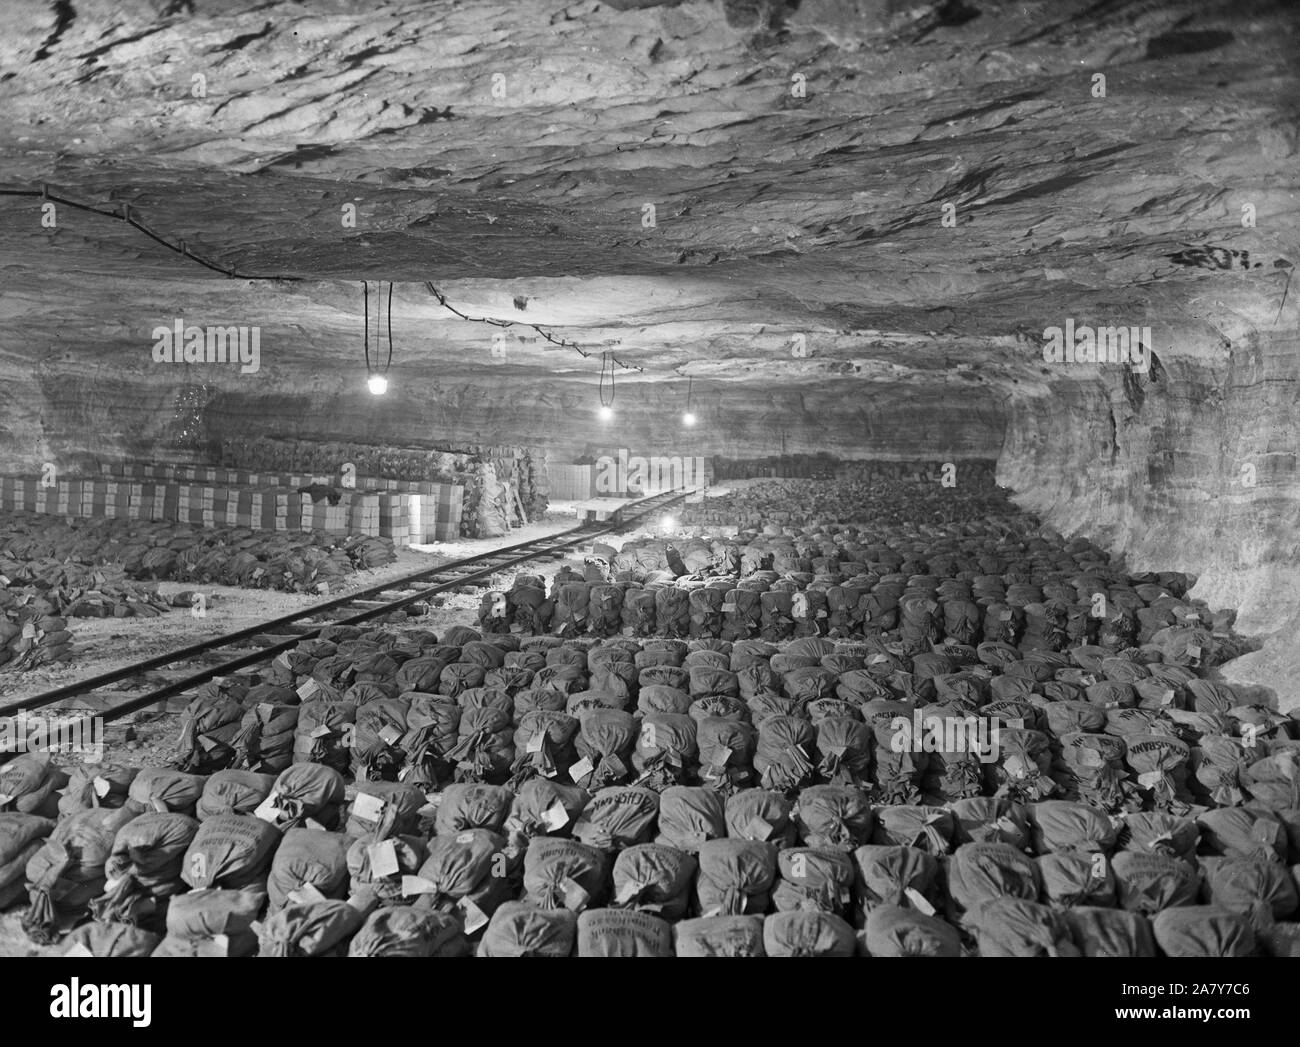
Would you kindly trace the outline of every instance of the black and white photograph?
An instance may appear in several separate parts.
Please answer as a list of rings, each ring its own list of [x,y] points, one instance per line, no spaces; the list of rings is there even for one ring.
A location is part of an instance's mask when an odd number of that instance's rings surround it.
[[[57,1030],[192,1030],[196,983],[241,1009],[272,983],[322,1001],[308,1028],[338,1033],[313,969],[117,963],[130,958],[930,958],[931,967],[782,968],[769,1005],[748,981],[725,990],[777,1012],[820,988],[857,1009],[964,986],[972,999],[1016,983],[1028,1012],[1061,1022],[1067,996],[1083,1030],[1255,1032],[1294,1006],[1268,959],[1300,956],[1300,289],[1300,4],[1260,0],[0,0],[0,971],[21,1019]],[[520,1017],[557,986],[468,964],[416,970],[350,965],[336,981],[418,1014],[423,994]],[[669,964],[633,979],[580,967],[584,992],[689,1023],[702,969]],[[1143,960],[1120,965],[951,965],[996,957]],[[569,991],[545,1001],[548,1028],[572,1005]],[[714,965],[717,991],[744,972]]]

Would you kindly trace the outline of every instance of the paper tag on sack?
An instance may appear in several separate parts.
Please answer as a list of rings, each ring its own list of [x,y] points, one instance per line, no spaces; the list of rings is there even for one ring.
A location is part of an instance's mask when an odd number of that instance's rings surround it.
[[[490,922],[487,916],[469,897],[463,897],[459,903],[464,919],[464,933],[469,936]]]
[[[93,789],[96,796],[102,798],[108,795],[111,790],[111,782],[100,776],[96,776],[92,782]]]
[[[287,670],[291,670],[291,665],[287,651],[279,655],[274,659],[272,664],[277,667]]]
[[[915,909],[924,915],[931,916],[935,915],[936,909],[919,891],[912,887],[907,887],[904,891],[905,896],[909,899]]]
[[[725,768],[733,754],[733,750],[729,747],[721,747],[710,757],[710,765],[719,771]]]
[[[1025,721],[1022,717],[1006,718],[1004,722],[1009,729],[1023,729],[1025,725]]]
[[[326,725],[320,725],[311,732],[310,733],[309,737],[316,739],[322,738],[328,736],[332,733],[332,729]]]
[[[569,774],[571,778],[575,783],[593,773],[594,767],[589,758],[585,757],[581,760],[569,767]]]
[[[378,737],[387,745],[394,746],[401,740],[402,734],[397,728],[390,724],[386,724],[378,733]]]
[[[372,877],[378,878],[399,874],[400,868],[393,840],[385,840],[376,844],[368,845],[367,850]]]
[[[305,702],[313,698],[320,690],[320,686],[318,682],[313,679],[308,679],[296,691],[301,701]]]
[[[569,823],[569,813],[561,802],[557,800],[543,815],[543,823],[550,832],[557,832]]]
[[[364,792],[358,792],[353,802],[352,814],[360,819],[373,822],[378,822],[386,805],[385,801],[381,798]]]
[[[261,803],[253,812],[256,817],[273,824],[280,818],[283,812],[274,802],[278,798],[276,794],[272,794],[265,799]]]
[[[170,810],[165,802],[160,797],[151,797],[151,805],[156,812],[161,813],[169,813]],[[4,801],[0,801],[1,806]]]
[[[1158,770],[1139,774],[1137,780],[1139,785],[1145,788],[1154,788],[1162,782],[1165,776],[1163,772]]]
[[[24,639],[31,639],[36,637],[38,630],[34,623],[28,622],[23,625],[21,634]]]
[[[565,908],[579,914],[586,906],[589,900],[589,893],[579,884],[571,878],[566,878],[563,882]]]
[[[219,747],[219,743],[207,735],[200,734],[197,737],[200,747],[206,752],[210,752]]]
[[[438,885],[423,877],[416,875],[403,875],[401,879],[401,892],[404,897],[409,897],[427,894],[436,894],[439,890]]]
[[[63,955],[66,957],[75,957],[79,958],[86,957],[93,957],[94,955],[84,944],[78,941],[73,944]]]
[[[759,816],[754,816],[746,825],[744,830],[745,834],[753,839],[760,841],[767,841],[771,835],[773,830],[773,826]]]
[[[326,900],[325,896],[314,884],[304,883],[296,889],[288,893],[287,897],[292,903],[302,905],[312,905]]]
[[[631,903],[644,888],[643,885],[636,883],[635,881],[629,880],[621,886],[615,896],[615,903],[623,905]]]
[[[1105,766],[1105,761],[1100,752],[1091,748],[1084,747],[1079,750],[1079,761],[1082,767],[1097,768]]]
[[[215,934],[209,940],[209,946],[212,954],[222,957],[228,956],[229,950],[229,937],[225,934]]]
[[[546,730],[540,730],[530,738],[526,746],[526,753],[533,754],[541,752],[547,735]]]

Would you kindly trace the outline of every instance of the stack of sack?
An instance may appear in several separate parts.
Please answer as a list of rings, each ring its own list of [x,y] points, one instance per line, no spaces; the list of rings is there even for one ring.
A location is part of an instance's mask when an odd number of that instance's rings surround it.
[[[369,536],[338,537],[321,532],[256,531],[248,528],[196,527],[172,522],[106,518],[59,518],[37,512],[0,512],[0,577],[21,596],[30,585],[37,594],[52,593],[66,606],[50,613],[72,616],[149,616],[168,609],[169,602],[159,597],[150,582],[168,580],[300,592],[319,592],[336,586],[356,571],[383,566],[397,559],[392,539]]]
[[[611,569],[593,573],[562,569],[549,586],[537,575],[520,575],[509,590],[484,594],[478,621],[482,632],[605,638],[609,636],[786,640],[793,637],[872,638],[895,644],[904,655],[928,652],[939,642],[976,647],[984,640],[1046,655],[1095,643],[1109,656],[1137,647],[1173,671],[1153,679],[1140,671],[1124,681],[1156,704],[1167,682],[1181,683],[1177,669],[1207,670],[1244,650],[1231,634],[1234,612],[1213,610],[1185,596],[1195,579],[1177,572],[1129,574],[1100,549],[1083,540],[1066,541],[1041,529],[1026,513],[986,521],[962,520],[941,528],[893,527],[887,535],[859,524],[750,530],[728,539],[634,539],[605,559]],[[1017,526],[1034,537],[1017,538]]]
[[[641,543],[608,556],[613,582],[598,563],[562,572],[549,587],[528,575],[488,608],[489,629],[330,626],[275,659],[264,673],[204,684],[187,711],[174,767],[57,774],[46,761],[24,756],[0,768],[0,888],[38,941],[72,932],[70,946],[99,955],[819,955],[1294,955],[1300,947],[1300,725],[1208,674],[1227,649],[1226,619],[1187,601],[1184,575],[1127,575],[1087,543],[988,523],[880,533],[842,527],[712,546]],[[1084,627],[1061,609],[1089,604]]]

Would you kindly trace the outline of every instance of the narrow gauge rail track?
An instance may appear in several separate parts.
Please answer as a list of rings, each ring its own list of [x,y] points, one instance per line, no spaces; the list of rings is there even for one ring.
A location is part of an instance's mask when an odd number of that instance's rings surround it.
[[[0,705],[0,719],[59,703],[75,705],[78,698],[95,709],[86,719],[113,720],[187,692],[216,677],[225,676],[271,660],[301,642],[316,637],[327,625],[356,624],[384,617],[457,587],[485,581],[498,571],[535,561],[557,558],[574,547],[601,536],[620,531],[685,499],[687,491],[674,491],[629,503],[606,521],[584,524],[566,531],[443,564],[305,607],[299,611],[155,656],[24,699]],[[170,668],[180,675],[161,686],[111,705],[109,696],[95,694],[97,690],[142,674]],[[0,748],[0,763],[22,742],[11,736],[10,743]]]

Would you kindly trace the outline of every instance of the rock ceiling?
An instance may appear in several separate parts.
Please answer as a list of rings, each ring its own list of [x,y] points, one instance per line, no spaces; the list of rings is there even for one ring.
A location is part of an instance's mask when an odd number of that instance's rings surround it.
[[[1154,326],[1158,357],[1215,353],[1224,338],[1273,320],[1295,251],[1297,20],[1269,5],[1133,0],[1042,2],[573,3],[536,1],[439,3],[76,2],[6,5],[0,49],[0,182],[116,209],[125,203],[148,227],[231,270],[299,277],[286,283],[229,280],[180,259],[121,222],[64,209],[46,230],[37,199],[1,197],[4,355],[148,376],[149,330],[179,315],[191,322],[260,324],[268,378],[361,366],[361,279],[394,281],[395,366],[467,382],[541,378],[594,383],[599,366],[516,325],[492,357],[494,328],[457,321],[424,287],[430,280],[463,312],[531,323],[645,370],[619,372],[624,384],[692,376],[703,391],[718,384],[812,386],[882,405],[916,387],[941,398],[982,400],[1000,418],[1008,397],[1042,391],[1041,330],[1068,317]],[[996,419],[972,440],[1001,437]]]

